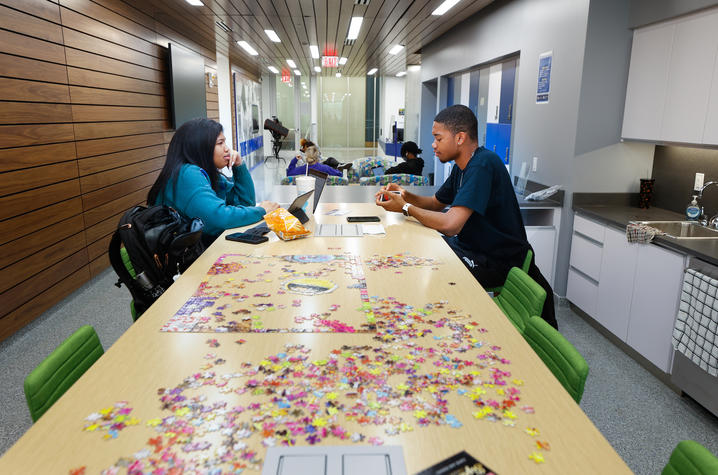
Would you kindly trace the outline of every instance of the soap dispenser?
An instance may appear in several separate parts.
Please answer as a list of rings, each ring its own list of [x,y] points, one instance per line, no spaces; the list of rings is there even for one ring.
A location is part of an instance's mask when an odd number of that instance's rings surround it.
[[[688,220],[698,220],[701,214],[701,210],[697,200],[698,196],[693,194],[692,201],[686,206],[686,216]]]

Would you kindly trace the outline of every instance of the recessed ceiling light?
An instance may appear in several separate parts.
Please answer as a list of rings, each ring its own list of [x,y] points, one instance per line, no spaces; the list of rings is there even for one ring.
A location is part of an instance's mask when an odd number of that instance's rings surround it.
[[[403,45],[397,44],[398,45],[394,45],[389,51],[389,54],[395,55],[401,51],[404,47]]]
[[[277,74],[279,73],[279,70],[273,66],[268,66],[268,68],[272,73]]]
[[[374,75],[377,71],[379,69],[375,68],[373,68],[367,72],[367,75]]]
[[[320,73],[321,71],[321,67],[317,66],[315,66],[314,69],[315,72]]]
[[[343,75],[339,72],[338,72],[334,75],[338,78],[339,78]]]
[[[298,76],[301,76],[301,74],[300,70],[296,69],[294,69],[294,74]]]
[[[291,59],[287,59],[287,63],[291,68],[295,68],[297,67],[295,62]]]
[[[347,58],[345,57],[340,57],[339,61],[338,62],[339,65],[343,65],[346,64],[347,60]]]
[[[271,41],[275,42],[277,43],[282,41],[280,39],[274,30],[269,29],[265,29],[264,31]]]
[[[407,72],[403,71],[398,73],[397,72],[396,77],[401,77],[407,74],[405,73]]]
[[[309,48],[310,48],[311,56],[312,58],[317,59],[319,58],[319,53],[318,46],[316,45],[310,45]]]
[[[353,39],[357,39],[363,21],[363,17],[352,17],[350,24],[349,29],[347,36],[347,39],[351,40]]]
[[[204,4],[199,0],[186,0],[187,2],[188,3],[193,6],[203,6]]]
[[[445,0],[441,5],[432,12],[432,15],[437,16],[442,15],[445,13],[460,1],[461,0]]]
[[[258,52],[250,45],[245,41],[243,40],[237,42],[239,46],[243,48],[246,52],[253,56],[257,56]]]

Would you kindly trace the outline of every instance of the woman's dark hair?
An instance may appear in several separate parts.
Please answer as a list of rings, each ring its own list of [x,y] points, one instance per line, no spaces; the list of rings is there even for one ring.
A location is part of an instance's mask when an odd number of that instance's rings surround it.
[[[212,119],[196,118],[185,123],[177,129],[170,142],[165,163],[157,179],[148,194],[147,201],[148,205],[153,206],[159,196],[170,182],[175,187],[180,168],[185,164],[197,165],[205,171],[209,177],[212,188],[216,190],[218,179],[218,172],[214,164],[214,149],[218,136],[223,130],[222,125]]]
[[[465,132],[471,141],[478,141],[478,124],[477,119],[471,109],[463,105],[456,104],[446,108],[439,112],[434,119],[434,122],[440,123],[454,135],[460,132]]]

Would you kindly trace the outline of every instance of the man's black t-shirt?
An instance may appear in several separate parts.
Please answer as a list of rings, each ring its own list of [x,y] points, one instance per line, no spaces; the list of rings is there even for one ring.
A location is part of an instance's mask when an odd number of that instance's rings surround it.
[[[459,243],[464,247],[495,261],[513,262],[522,262],[529,247],[517,200],[505,166],[499,156],[483,147],[478,147],[463,172],[458,166],[454,166],[449,177],[435,195],[436,199],[442,203],[471,208],[473,212],[457,236]]]

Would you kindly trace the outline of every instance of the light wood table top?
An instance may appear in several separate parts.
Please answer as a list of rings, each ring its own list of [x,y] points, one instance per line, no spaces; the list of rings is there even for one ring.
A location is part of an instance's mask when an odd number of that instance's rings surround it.
[[[351,215],[379,215],[388,234],[355,238],[309,238],[286,242],[274,240],[255,246],[218,239],[166,293],[107,351],[102,358],[0,459],[0,474],[63,473],[86,465],[88,473],[96,473],[144,449],[154,449],[147,441],[162,434],[147,424],[156,418],[189,417],[162,407],[158,388],[175,388],[192,375],[202,381],[204,371],[213,371],[218,376],[246,370],[269,356],[287,351],[285,344],[302,344],[309,348],[308,363],[323,359],[344,345],[381,347],[372,333],[172,333],[158,331],[193,294],[219,256],[228,252],[261,256],[350,252],[364,260],[374,255],[387,256],[403,253],[437,259],[438,265],[374,270],[364,265],[368,296],[390,297],[419,309],[428,303],[444,301],[446,307],[471,316],[459,323],[478,322],[478,327],[469,330],[473,339],[485,346],[462,353],[446,351],[454,341],[448,328],[433,328],[432,334],[385,344],[389,353],[396,351],[397,362],[409,362],[438,377],[475,372],[485,383],[494,369],[509,372],[504,390],[518,389],[520,400],[510,409],[515,417],[494,421],[474,417],[479,409],[468,396],[474,386],[467,385],[463,394],[451,386],[445,398],[447,410],[463,425],[455,429],[448,424],[430,424],[421,428],[416,411],[403,412],[394,406],[390,410],[412,429],[387,436],[385,425],[342,423],[346,427],[370,437],[380,437],[387,445],[402,445],[407,467],[412,474],[464,449],[499,473],[631,473],[626,465],[526,343],[437,233],[397,213],[387,213],[373,204],[321,204],[314,218],[321,223],[345,223],[345,216],[326,216],[331,209],[351,210]],[[89,414],[111,406],[124,400],[139,424],[119,430],[115,439],[103,440],[104,431],[83,431]],[[229,408],[254,402],[250,391],[240,394],[227,390],[243,387],[247,378],[229,379],[227,386],[184,390],[187,397],[207,394],[206,404],[224,400]],[[301,312],[319,311],[336,302],[336,292],[312,297],[302,296],[306,306]],[[176,445],[176,453],[187,459],[210,453],[220,445],[221,431],[209,433],[202,440],[213,441],[212,449],[186,454]],[[443,355],[423,364],[407,351],[406,343]],[[355,318],[360,302],[349,299],[331,318]],[[456,369],[436,366],[456,357],[485,365]],[[259,282],[245,292],[277,291],[277,282]],[[256,449],[263,458],[262,433],[242,440]],[[495,387],[483,384],[484,399],[504,400]],[[418,394],[425,401],[434,401],[435,386]],[[329,437],[321,443],[350,445],[352,441]],[[389,376],[394,387],[407,379],[401,374]],[[533,452],[541,454],[546,462],[538,464],[528,456]],[[480,354],[506,358],[511,362],[481,359]],[[550,450],[537,449],[536,440],[549,442]],[[541,432],[533,437],[525,429],[534,427]],[[296,445],[306,445],[304,435],[298,435]],[[219,347],[210,347],[207,339],[216,339]],[[320,394],[314,396],[322,404],[328,398]],[[227,362],[210,368],[216,358]],[[532,406],[534,413],[522,411],[522,406]],[[213,421],[205,416],[203,429]],[[505,421],[516,423],[514,427],[504,426]],[[243,345],[234,342],[240,338],[247,340]],[[274,312],[293,312],[291,307]],[[344,422],[342,410],[336,417]],[[115,318],[130,318],[129,313]]]

